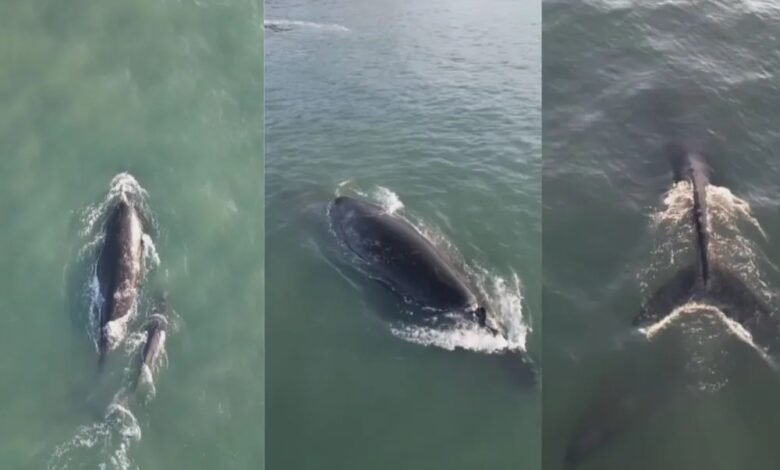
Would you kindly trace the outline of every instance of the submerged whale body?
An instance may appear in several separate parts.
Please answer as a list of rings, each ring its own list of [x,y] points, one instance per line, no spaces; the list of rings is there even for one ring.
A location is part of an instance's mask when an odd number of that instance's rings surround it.
[[[97,274],[100,292],[103,302],[102,307],[99,312],[99,329],[98,346],[101,362],[106,352],[114,348],[118,340],[124,322],[135,307],[138,297],[138,291],[143,279],[144,270],[143,225],[140,214],[133,203],[123,196],[110,211],[104,226],[103,242],[97,262]]]
[[[359,260],[371,276],[404,298],[422,307],[432,315],[443,312],[461,312],[475,316],[481,325],[485,326],[486,310],[478,305],[476,297],[457,272],[434,246],[407,221],[400,217],[389,213],[379,206],[350,197],[339,196],[330,204],[329,215],[332,228],[342,242]]]

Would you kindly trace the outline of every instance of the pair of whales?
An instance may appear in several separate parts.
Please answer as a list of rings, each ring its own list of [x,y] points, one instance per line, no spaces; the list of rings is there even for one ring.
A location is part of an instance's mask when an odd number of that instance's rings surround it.
[[[498,334],[498,330],[490,324],[486,308],[478,303],[477,297],[468,286],[461,275],[446,259],[433,244],[405,219],[390,213],[383,208],[365,201],[346,196],[339,196],[329,205],[329,216],[332,229],[340,240],[359,260],[371,276],[408,301],[420,307],[421,314],[431,317],[445,312],[462,314],[494,334]]]
[[[667,148],[671,161],[675,183],[686,182],[691,186],[692,198],[689,222],[692,228],[695,262],[679,271],[646,301],[633,321],[633,326],[643,328],[662,322],[679,307],[692,302],[711,306],[722,312],[726,317],[742,325],[757,345],[767,350],[777,339],[780,329],[770,307],[736,275],[714,257],[710,247],[710,230],[708,222],[707,189],[710,184],[711,170],[701,153],[679,145],[672,145]],[[580,422],[568,446],[565,459],[569,466],[575,466],[620,433],[640,416],[647,415],[669,394],[668,385],[659,385],[660,390],[652,390],[648,386],[640,393],[639,398],[619,397],[615,400],[613,386],[607,387],[609,399],[599,400],[584,420]]]
[[[103,240],[97,260],[96,272],[101,296],[103,302],[99,311],[99,323],[98,345],[99,363],[102,367],[108,352],[117,347],[122,338],[125,325],[138,302],[140,290],[144,280],[144,222],[139,206],[123,193],[119,200],[109,209],[103,228]],[[135,381],[136,387],[145,367],[151,369],[162,353],[165,337],[165,332],[168,325],[167,316],[168,307],[167,294],[162,294],[161,298],[156,300],[152,313],[144,326],[146,340],[141,354],[138,375]]]

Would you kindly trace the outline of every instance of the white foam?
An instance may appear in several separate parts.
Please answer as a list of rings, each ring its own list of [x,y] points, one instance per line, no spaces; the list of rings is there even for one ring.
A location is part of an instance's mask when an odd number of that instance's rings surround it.
[[[127,356],[131,356],[141,350],[146,340],[146,335],[147,335],[145,331],[133,331],[128,334],[123,342],[124,352]]]
[[[492,284],[492,293],[489,297],[492,301],[494,315],[498,317],[509,343],[509,349],[516,349],[525,350],[527,338],[532,329],[530,325],[523,316],[523,299],[520,280],[516,273],[512,273],[510,282],[501,277],[494,275],[489,277]]]
[[[113,350],[123,341],[127,334],[127,327],[130,315],[128,314],[118,319],[109,321],[104,326],[104,334],[106,338],[107,346],[108,350]]]
[[[154,375],[152,369],[146,364],[142,364],[138,379],[138,391],[142,393],[142,399],[146,404],[156,396],[156,388],[154,382]]]
[[[668,328],[682,317],[688,315],[696,315],[709,314],[720,321],[726,327],[726,331],[758,352],[762,358],[766,360],[771,366],[776,368],[774,360],[768,355],[766,351],[754,343],[752,336],[740,323],[730,318],[717,307],[706,303],[690,302],[676,308],[668,315],[654,324],[638,330],[649,339],[653,339],[658,334]]]
[[[458,322],[455,327],[438,329],[430,327],[411,326],[391,327],[392,333],[401,339],[426,346],[433,346],[448,350],[461,349],[493,353],[514,349],[512,343],[500,335],[494,335],[473,322]]]
[[[397,337],[417,344],[442,348],[448,350],[461,349],[489,353],[508,351],[526,351],[527,336],[533,330],[524,317],[522,308],[523,300],[519,277],[514,272],[509,281],[486,270],[470,270],[470,279],[482,293],[487,302],[488,321],[498,328],[500,334],[494,334],[477,324],[471,319],[462,318],[462,314],[454,314],[454,323],[439,327],[408,325],[391,327],[391,331]]]
[[[133,442],[140,441],[142,435],[140,427],[134,415],[122,403],[114,402],[107,409],[102,421],[79,427],[72,438],[56,447],[47,465],[48,470],[65,470],[70,468],[71,463],[76,462],[80,469],[86,462],[95,462],[98,469],[128,470],[134,466],[129,454],[129,450]]]
[[[400,198],[396,193],[385,187],[381,186],[377,186],[376,190],[372,193],[373,199],[377,201],[380,206],[389,214],[393,214],[404,208],[404,205]]]
[[[353,193],[381,207],[387,214],[394,214],[404,208],[404,205],[397,193],[386,187],[378,185],[369,191],[365,191],[358,188],[349,187],[353,183],[349,180],[345,180],[338,184],[336,192],[337,197],[345,193]]]
[[[97,351],[99,341],[98,334],[100,327],[100,313],[103,307],[105,300],[102,295],[100,289],[98,277],[93,268],[93,273],[90,277],[85,289],[85,294],[89,300],[89,311],[87,325],[87,332]]]
[[[729,189],[709,184],[706,188],[707,200],[707,229],[709,233],[709,256],[712,261],[724,266],[766,299],[774,295],[763,280],[760,267],[763,257],[756,245],[744,231],[745,227],[753,229],[766,239],[766,233],[752,214],[749,204],[744,200],[734,195]],[[651,216],[653,227],[656,231],[656,244],[652,252],[648,266],[640,273],[639,278],[642,289],[647,295],[650,286],[656,284],[656,277],[660,277],[662,282],[668,278],[670,269],[678,270],[681,266],[692,262],[695,249],[693,226],[691,222],[691,213],[693,202],[692,185],[687,181],[682,181],[675,184],[666,194],[663,200],[663,207]]]
[[[266,19],[264,22],[264,26],[293,27],[326,31],[349,32],[349,28],[339,24],[331,23],[321,23],[297,20],[279,19]]]
[[[144,263],[147,272],[156,267],[160,265],[160,259],[154,242],[149,234],[144,233],[142,237],[143,242],[142,246],[143,246],[144,253],[143,254],[145,263]]]

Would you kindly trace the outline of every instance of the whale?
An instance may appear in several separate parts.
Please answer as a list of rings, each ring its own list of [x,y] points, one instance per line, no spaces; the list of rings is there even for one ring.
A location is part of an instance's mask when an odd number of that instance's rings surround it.
[[[99,358],[102,363],[106,353],[116,347],[121,340],[128,317],[135,308],[144,275],[144,243],[143,239],[144,229],[142,218],[136,205],[123,194],[121,199],[110,208],[103,229],[103,238],[98,257],[96,271],[102,303],[99,313],[99,327],[98,344]]]
[[[145,380],[151,380],[151,376],[163,354],[166,337],[166,331],[168,327],[168,299],[167,294],[163,294],[156,304],[144,327],[146,338],[139,359],[139,365],[134,388],[137,389],[139,384]]]
[[[693,263],[679,270],[665,283],[658,288],[642,306],[633,321],[634,326],[642,328],[661,321],[676,308],[689,302],[699,302],[714,306],[731,319],[741,324],[759,342],[767,348],[780,331],[776,320],[773,316],[771,307],[727,266],[717,261],[711,252],[707,205],[707,192],[712,172],[703,155],[682,145],[673,145],[668,147],[675,183],[686,181],[691,185],[692,203],[689,219],[692,229],[696,257]]]
[[[481,326],[493,332],[498,332],[489,321],[486,308],[478,303],[478,298],[469,287],[463,277],[437,248],[410,223],[403,218],[367,201],[347,196],[338,196],[329,204],[328,212],[331,228],[339,240],[357,259],[369,276],[402,297],[404,301],[421,307],[419,314],[430,318],[445,312],[456,312],[474,320]]]

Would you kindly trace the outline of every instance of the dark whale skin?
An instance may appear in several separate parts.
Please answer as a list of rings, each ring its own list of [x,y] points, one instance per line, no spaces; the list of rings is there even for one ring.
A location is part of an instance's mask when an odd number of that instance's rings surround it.
[[[387,212],[379,206],[350,197],[339,196],[330,204],[329,215],[332,229],[345,246],[360,259],[370,276],[385,284],[398,294],[429,311],[452,311],[471,312],[476,308],[477,300],[459,274],[436,248],[405,219]]]
[[[104,300],[99,319],[100,330],[99,341],[99,351],[101,358],[110,349],[105,329],[108,323],[122,318],[130,313],[137,299],[139,288],[143,280],[143,228],[140,216],[132,204],[122,199],[111,211],[104,227],[104,239],[97,263],[97,273],[101,294]]]

